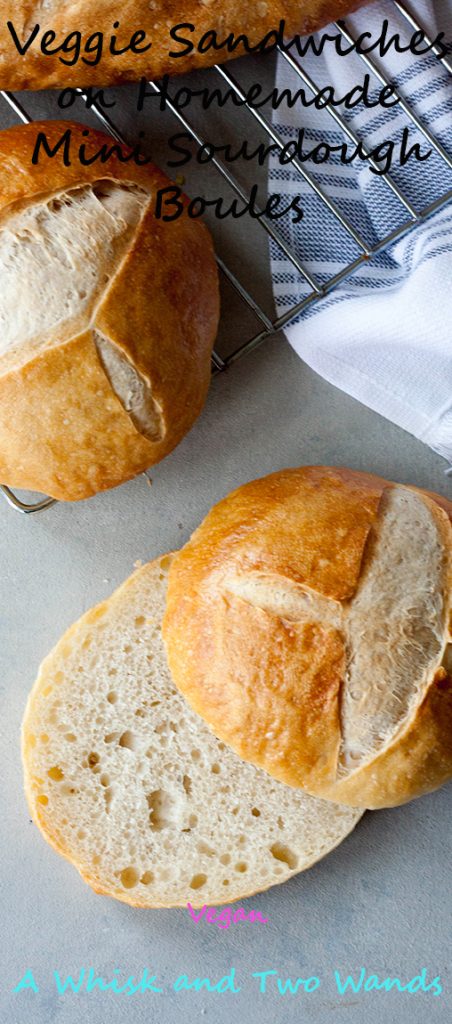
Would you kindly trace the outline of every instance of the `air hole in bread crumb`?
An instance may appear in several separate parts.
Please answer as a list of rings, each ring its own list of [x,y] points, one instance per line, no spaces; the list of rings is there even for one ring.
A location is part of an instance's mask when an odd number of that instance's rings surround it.
[[[99,756],[96,752],[90,752],[87,759],[88,765],[92,770],[97,765],[98,765],[100,759]]]
[[[215,851],[208,844],[204,842],[199,842],[197,846],[197,851],[201,854],[203,854],[209,857],[213,857],[215,855]]]
[[[284,863],[292,870],[296,868],[298,863],[298,859],[295,854],[291,851],[289,847],[281,843],[277,842],[270,847],[270,852],[275,859]]]
[[[277,824],[280,829],[283,829],[284,825],[284,821],[283,821],[282,817],[278,816],[277,820]]]
[[[137,708],[135,711],[135,716],[141,718],[145,717],[145,713],[143,709],[141,708]]]
[[[237,806],[231,809],[233,810],[231,811],[232,815],[236,816],[237,815],[239,811],[239,807]]]
[[[170,795],[161,789],[152,792],[146,797],[148,805],[150,811],[149,818],[150,825],[153,830],[160,831],[168,827],[172,824],[171,818],[172,802]]]
[[[152,871],[147,871],[141,876],[140,880],[141,884],[146,885],[148,885],[152,883],[154,879],[154,875]]]
[[[248,866],[247,863],[243,862],[237,862],[234,866],[234,870],[239,873],[244,873],[248,870]]]
[[[194,748],[191,752],[191,757],[194,762],[196,762],[200,760],[201,754],[199,750]]]
[[[77,833],[77,838],[80,840],[82,840],[86,838],[86,832],[82,829],[80,829]]]
[[[47,805],[49,801],[47,796],[43,794],[42,794],[37,797],[37,802],[42,805],[46,806]]]
[[[27,741],[30,747],[33,748],[36,746],[36,738],[33,734],[29,734],[27,738]]]
[[[193,876],[189,884],[191,889],[197,890],[203,887],[207,881],[207,876],[201,873]]]
[[[66,741],[72,743],[76,741],[76,737],[75,734],[71,733],[67,733],[65,736]]]
[[[45,745],[46,744],[49,742],[49,736],[45,733],[44,733],[40,735],[40,742]]]
[[[59,782],[64,778],[64,773],[60,767],[54,766],[48,770],[47,775],[52,781]]]
[[[118,739],[119,733],[117,732],[113,732],[104,736],[104,741],[107,745],[113,742]]]
[[[116,676],[118,671],[116,667],[113,667],[108,670],[108,676],[111,677]]]
[[[108,774],[104,773],[100,776],[100,777],[99,781],[102,786],[106,788],[110,785],[110,778]]]
[[[132,867],[129,867],[122,870],[120,876],[120,880],[122,885],[125,889],[129,889],[134,888],[137,884],[139,880],[139,875],[136,869]]]
[[[252,816],[257,817],[259,817],[261,814],[260,810],[258,808],[254,807],[251,810],[251,812]]]
[[[196,815],[192,814],[191,814],[189,818],[188,823],[190,828],[194,828],[196,827],[198,823],[198,819]]]
[[[220,856],[220,863],[225,866],[229,865],[229,864],[231,860],[231,856],[227,853]]]
[[[146,620],[144,616],[140,615],[142,616],[137,616],[135,619],[135,627],[138,628],[142,628],[145,624]]]
[[[219,764],[215,762],[211,767],[211,772],[214,774],[220,774],[221,769]]]
[[[51,686],[46,686],[42,691],[42,695],[45,697],[49,696],[53,691],[53,687]]]
[[[161,702],[159,700],[155,700],[150,703],[150,707],[152,708],[160,706]]]
[[[136,738],[130,730],[126,730],[120,737],[119,742],[119,746],[134,751],[136,748]]]
[[[219,742],[218,745],[218,749],[221,751],[225,751],[226,749],[226,747],[224,743],[223,742]]]
[[[188,797],[189,796],[190,796],[192,789],[192,783],[191,779],[186,773],[183,777],[182,782],[184,790]]]
[[[110,691],[107,695],[107,700],[110,704],[114,704],[117,702],[118,696],[116,692],[114,691]]]
[[[230,880],[226,879],[225,880],[224,879],[222,883],[224,887],[229,885],[229,881]]]
[[[130,654],[132,650],[132,649],[131,645],[127,644],[123,646],[123,652],[126,654]]]

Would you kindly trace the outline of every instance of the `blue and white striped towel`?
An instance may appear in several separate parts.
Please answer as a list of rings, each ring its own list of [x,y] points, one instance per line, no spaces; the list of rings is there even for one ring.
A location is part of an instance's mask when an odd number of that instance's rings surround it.
[[[452,463],[452,204],[450,203],[356,273],[320,302],[306,308],[298,319],[285,329],[288,339],[302,359],[327,380],[421,439]],[[282,166],[273,158],[270,168],[270,192],[281,192],[289,200],[296,194],[303,195],[304,218],[298,225],[290,224],[281,231],[290,247],[318,281],[323,284],[360,252],[291,165]],[[334,157],[326,164],[305,166],[369,243],[375,243],[406,218],[406,212],[385,184],[364,164],[342,165]],[[390,54],[378,63],[446,149],[452,153],[452,91],[450,77],[433,54],[418,57]],[[418,211],[452,187],[452,171],[436,153],[423,163],[409,161],[403,169],[396,163],[390,173]],[[283,105],[273,115],[274,126],[286,142],[295,137],[303,125],[311,147],[322,139],[333,145],[344,142],[344,135],[326,112]],[[323,55],[298,58],[318,86],[333,85],[341,95],[362,80],[366,70],[358,56],[339,57],[327,46]],[[398,139],[408,122],[401,108],[363,110],[361,105],[346,116],[356,133],[374,146],[386,139]],[[274,294],[279,316],[283,315],[306,295],[310,289],[274,242],[270,243]],[[375,39],[386,16],[391,28],[407,40],[413,34],[391,0],[372,4],[346,21],[354,35],[370,30]],[[412,10],[430,35],[445,30],[447,40],[452,39],[452,0],[413,0]],[[295,90],[302,84],[283,57],[278,56],[277,87]],[[413,128],[409,138],[428,150],[426,140]],[[371,76],[376,94],[382,86]]]

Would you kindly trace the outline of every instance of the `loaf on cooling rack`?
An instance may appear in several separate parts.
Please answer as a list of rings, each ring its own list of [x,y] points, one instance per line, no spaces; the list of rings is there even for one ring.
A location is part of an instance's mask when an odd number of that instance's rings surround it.
[[[43,3],[36,0],[0,0],[0,88],[13,90],[50,88],[94,84],[104,85],[189,71],[193,68],[215,64],[247,52],[243,45],[221,46],[231,35],[235,40],[244,33],[250,47],[258,45],[284,21],[286,36],[310,33],[358,8],[366,0],[262,0],[258,2],[230,0],[193,0],[188,4],[175,0],[128,0],[116,7],[110,1],[60,0]],[[7,30],[7,22],[11,23],[13,31]],[[184,25],[173,35],[172,29]]]
[[[452,690],[451,659],[452,505],[444,499],[367,475],[342,469],[308,467],[280,472],[241,487],[217,505],[174,559],[169,576],[168,599],[163,631],[170,669],[177,686],[220,739],[230,744],[237,754],[281,781],[338,802],[373,808],[399,804],[439,786],[452,776]]]
[[[79,142],[96,151],[104,144],[111,148],[112,138],[67,122],[44,122],[0,132],[0,481],[11,486],[42,491],[58,499],[77,500],[125,481],[166,456],[188,431],[202,408],[210,380],[211,354],[219,313],[217,270],[209,232],[199,221],[183,216],[171,223],[154,219],[155,192],[169,183],[155,167],[121,162],[118,156],[83,167],[77,159],[65,167],[62,150],[33,166],[32,157],[38,130],[44,131],[50,147],[70,128],[75,153]]]
[[[316,799],[282,784],[241,760],[212,734],[203,721],[191,710],[171,680],[160,635],[170,555],[139,569],[110,599],[92,610],[70,629],[43,664],[28,702],[23,727],[23,752],[26,790],[32,815],[47,840],[76,866],[83,877],[96,891],[141,907],[223,904],[267,888],[310,866],[344,839],[358,821],[361,812]]]

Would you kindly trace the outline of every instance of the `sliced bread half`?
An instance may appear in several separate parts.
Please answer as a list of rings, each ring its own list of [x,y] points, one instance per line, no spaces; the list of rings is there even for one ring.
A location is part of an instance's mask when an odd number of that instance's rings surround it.
[[[109,599],[84,615],[66,634],[44,662],[28,701],[23,726],[23,754],[26,792],[33,818],[50,844],[73,863],[94,890],[136,906],[149,907],[227,903],[265,889],[312,865],[342,841],[355,825],[363,812],[317,799],[277,781],[240,758],[215,737],[172,684],[161,637],[170,555],[140,568]]]

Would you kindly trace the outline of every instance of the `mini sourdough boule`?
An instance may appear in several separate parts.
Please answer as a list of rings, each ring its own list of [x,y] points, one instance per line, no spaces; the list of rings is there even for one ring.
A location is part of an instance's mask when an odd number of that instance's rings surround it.
[[[84,168],[77,159],[65,168],[61,149],[53,158],[31,165],[38,130],[44,130],[51,146],[71,127],[75,151],[82,141],[90,154],[113,139],[91,129],[87,138],[82,126],[63,122],[42,122],[0,131],[0,483],[44,492],[63,500],[78,500],[125,481],[166,456],[191,427],[202,408],[210,380],[210,357],[218,321],[218,279],[211,239],[204,225],[184,215],[172,223],[154,218],[155,193],[169,183],[156,168],[121,162],[117,155]]]
[[[452,679],[450,674],[451,576],[452,505],[442,498],[350,470],[308,467],[283,471],[241,487],[217,505],[174,560],[170,572],[164,635],[172,677],[192,706],[239,755],[284,782],[338,802],[374,808],[399,804],[437,787],[452,776]]]
[[[168,671],[161,635],[169,555],[138,570],[109,600],[90,611],[70,629],[43,664],[28,702],[23,728],[23,752],[26,791],[32,816],[47,840],[76,866],[83,877],[97,891],[139,907],[224,904],[267,888],[310,866],[337,845],[353,828],[362,813],[313,798],[281,784],[244,762],[214,737],[175,688]]]

